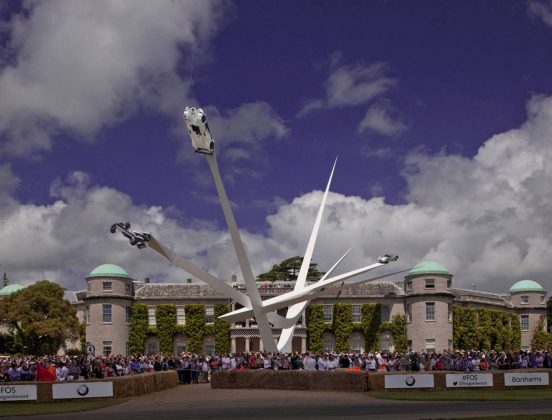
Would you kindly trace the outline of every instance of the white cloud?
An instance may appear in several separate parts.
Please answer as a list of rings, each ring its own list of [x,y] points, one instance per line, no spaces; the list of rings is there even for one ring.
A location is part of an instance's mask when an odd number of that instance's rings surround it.
[[[194,57],[209,58],[205,46],[220,26],[222,13],[227,9],[225,2],[197,1],[98,0],[93,2],[75,2],[68,0],[30,1],[24,3],[25,11],[6,25],[10,36],[10,49],[15,54],[0,73],[0,135],[6,138],[0,151],[14,155],[30,155],[52,148],[53,136],[60,130],[67,130],[79,137],[90,139],[102,128],[126,118],[140,106],[149,106],[162,112],[179,115],[178,111],[190,98],[191,79],[180,78],[177,72],[186,51],[185,62],[189,64],[198,60]]]
[[[505,292],[517,280],[530,277],[551,291],[550,264],[552,260],[552,167],[548,164],[552,159],[552,97],[537,96],[528,103],[528,119],[521,127],[494,136],[485,142],[473,158],[441,153],[437,155],[413,154],[407,160],[408,204],[390,205],[381,197],[367,199],[335,193],[330,194],[314,259],[325,270],[351,245],[355,247],[342,269],[362,267],[382,253],[395,252],[401,256],[397,267],[409,267],[424,259],[435,260],[443,264],[454,274],[453,286],[468,288],[475,283],[479,290]],[[57,181],[51,190],[57,201],[47,206],[17,204],[10,213],[0,213],[0,253],[3,265],[13,281],[25,282],[41,278],[43,274],[73,288],[84,288],[84,276],[97,265],[107,262],[119,263],[138,279],[145,276],[172,282],[184,280],[188,274],[176,269],[150,250],[138,250],[108,232],[109,225],[116,221],[133,221],[136,229],[152,232],[176,251],[223,278],[239,271],[228,234],[208,221],[195,221],[191,226],[180,226],[164,209],[154,206],[137,206],[127,195],[107,187],[91,186],[86,174],[76,172],[64,181]],[[242,232],[255,272],[260,273],[284,258],[304,252],[322,195],[319,190],[297,197],[290,203],[279,201],[278,208],[267,220],[270,229],[265,235]],[[4,188],[12,191],[17,181],[9,169],[3,167],[8,179]],[[339,178],[339,165],[335,176]]]
[[[385,136],[395,136],[400,134],[407,129],[407,125],[403,122],[395,109],[390,105],[388,101],[379,101],[379,102],[371,106],[368,110],[364,118],[359,125],[357,132],[362,132],[366,130],[372,130]]]
[[[313,111],[320,109],[326,109],[346,107],[362,105],[386,93],[396,84],[396,80],[390,77],[385,74],[387,67],[385,63],[378,62],[370,65],[357,65],[351,66],[334,63],[331,69],[331,73],[325,83],[325,94],[323,98],[312,99],[308,101],[299,113],[299,116],[305,115]]]
[[[552,26],[552,0],[544,1],[532,1],[528,2],[528,10],[530,15],[541,19],[546,25]]]
[[[218,138],[224,141],[224,148],[225,158],[231,160],[246,160],[261,149],[263,142],[272,139],[285,137],[289,132],[284,121],[266,102],[257,101],[241,104],[239,107],[222,112],[215,107],[211,106],[205,108],[211,132],[217,142]]]

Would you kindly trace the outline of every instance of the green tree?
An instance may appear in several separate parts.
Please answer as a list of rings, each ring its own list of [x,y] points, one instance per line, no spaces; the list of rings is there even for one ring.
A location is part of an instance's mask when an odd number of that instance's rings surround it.
[[[532,338],[531,345],[533,351],[546,350],[552,350],[552,335],[544,331],[545,321],[544,315],[540,317],[539,322],[536,328],[534,329]]]
[[[552,297],[548,299],[547,304],[547,332],[552,332]]]
[[[143,354],[145,342],[147,336],[148,322],[148,308],[146,304],[134,304],[131,308],[131,317],[129,329],[129,350],[131,354]]]
[[[303,261],[303,257],[295,256],[296,257],[289,258],[272,267],[270,271],[263,273],[258,276],[257,281],[267,282],[280,281],[296,281]],[[317,269],[317,263],[312,263],[311,261],[307,275],[307,281],[314,281],[319,279],[325,274]]]
[[[66,340],[77,340],[79,336],[79,323],[76,316],[76,311],[68,301],[64,300],[64,289],[58,285],[47,280],[43,280],[4,298],[0,303],[0,318],[21,345],[20,351],[25,354],[55,354]]]

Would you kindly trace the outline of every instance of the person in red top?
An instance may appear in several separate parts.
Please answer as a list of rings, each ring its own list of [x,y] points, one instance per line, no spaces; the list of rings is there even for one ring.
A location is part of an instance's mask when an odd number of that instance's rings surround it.
[[[47,359],[43,359],[42,362],[37,363],[37,381],[56,381],[56,370],[55,366],[50,365]]]

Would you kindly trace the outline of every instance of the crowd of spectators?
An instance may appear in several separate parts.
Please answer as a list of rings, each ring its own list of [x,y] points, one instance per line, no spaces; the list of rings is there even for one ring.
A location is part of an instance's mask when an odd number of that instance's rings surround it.
[[[219,355],[201,355],[185,352],[178,356],[157,355],[117,356],[113,355],[92,357],[84,356],[0,356],[0,381],[33,381],[37,380],[54,381],[81,380],[132,375],[148,372],[176,370],[180,384],[208,383],[211,374],[220,370],[269,369],[280,370],[310,370],[329,371],[340,369],[371,372],[384,371],[474,371],[543,368],[552,368],[552,353],[545,351],[496,352],[492,351],[453,351],[433,352],[419,351],[421,352],[391,353],[386,352],[350,353],[274,353],[261,352]]]

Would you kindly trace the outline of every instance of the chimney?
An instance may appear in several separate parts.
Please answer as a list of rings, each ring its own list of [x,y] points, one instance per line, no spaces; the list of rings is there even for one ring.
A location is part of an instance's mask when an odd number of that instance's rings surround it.
[[[237,276],[234,272],[231,276],[231,283],[233,284],[237,283]]]
[[[191,278],[187,278],[187,283],[190,284],[192,283],[192,279]]]
[[[144,279],[144,283],[148,284],[150,283],[150,279],[149,277],[145,277]]]

